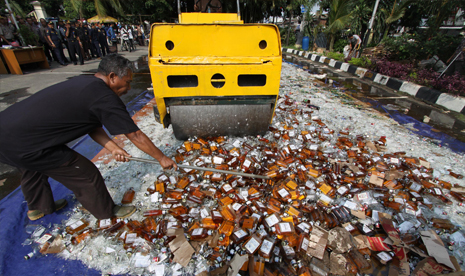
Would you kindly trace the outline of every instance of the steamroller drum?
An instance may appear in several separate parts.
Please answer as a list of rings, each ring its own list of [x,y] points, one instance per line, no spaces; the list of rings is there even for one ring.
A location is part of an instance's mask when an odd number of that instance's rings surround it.
[[[245,105],[176,105],[170,106],[170,110],[171,122],[175,136],[179,140],[185,140],[191,136],[203,137],[225,135],[233,136],[254,135],[263,135],[267,130],[273,114],[273,109],[272,105],[252,105],[249,104]]]

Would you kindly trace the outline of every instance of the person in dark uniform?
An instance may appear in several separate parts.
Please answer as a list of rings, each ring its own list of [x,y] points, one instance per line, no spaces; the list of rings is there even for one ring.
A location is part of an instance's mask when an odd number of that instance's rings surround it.
[[[98,39],[101,49],[103,56],[110,53],[107,39],[107,35],[105,27],[103,23],[101,23],[99,27],[99,34]]]
[[[61,65],[66,66],[63,50],[62,44],[60,40],[58,35],[58,31],[54,28],[54,24],[50,21],[48,24],[48,27],[45,32],[46,38],[49,45],[53,50],[58,61]]]
[[[69,48],[68,43],[66,36],[66,30],[64,22],[60,19],[57,24],[56,28],[58,32],[58,35],[62,43],[62,47],[65,46],[64,48],[66,48],[68,53],[68,56],[71,56],[71,53]],[[65,62],[67,63],[71,62],[65,57],[67,56],[63,55],[64,59]],[[66,22],[69,23],[69,20]]]
[[[94,58],[98,57],[97,54],[97,53],[91,39],[91,29],[87,23],[83,25],[86,31],[87,29],[87,39],[90,51],[91,51],[92,58]]]
[[[85,27],[84,29],[82,22],[78,21],[77,23],[76,34],[79,38],[79,42],[80,41],[83,54],[83,58],[86,60],[90,60],[91,58],[91,56],[89,52],[89,45],[87,40],[88,38],[88,31]]]
[[[83,54],[82,53],[80,43],[81,45],[80,39],[77,34],[76,31],[75,27],[70,25],[74,25],[74,23],[68,23],[65,25],[66,31],[65,35],[66,37],[68,42],[68,46],[70,51],[70,59],[73,61],[74,65],[78,65],[77,64],[76,54],[78,54],[80,63],[80,66],[84,64]]]
[[[116,206],[106,187],[104,180],[97,167],[89,160],[70,148],[66,144],[86,134],[112,154],[116,161],[127,162],[131,156],[108,136],[103,126],[113,135],[123,134],[140,149],[157,160],[164,169],[177,168],[176,163],[165,155],[153,143],[135,124],[120,97],[129,91],[132,78],[132,62],[121,56],[112,53],[101,60],[96,75],[81,75],[46,88],[0,112],[0,161],[18,168],[22,174],[21,188],[28,206],[27,217],[31,220],[36,220],[66,206],[66,199],[55,200],[48,180],[49,176],[71,190],[83,207],[98,219],[107,219],[112,217],[123,218],[128,217],[136,211],[135,206]]]
[[[98,38],[99,38],[99,30],[94,23],[92,23],[90,32],[90,36],[92,45],[93,46],[98,58],[101,58],[102,56],[100,49]]]

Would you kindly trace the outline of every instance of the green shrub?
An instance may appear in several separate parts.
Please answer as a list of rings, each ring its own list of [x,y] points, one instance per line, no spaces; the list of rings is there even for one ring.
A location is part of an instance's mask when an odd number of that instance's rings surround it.
[[[343,52],[345,46],[349,44],[349,42],[345,39],[340,39],[336,41],[333,46],[333,51],[336,52]]]
[[[360,67],[367,68],[372,64],[371,60],[368,57],[364,56],[363,57],[357,58],[353,58],[347,62],[349,62],[349,64]]]
[[[410,60],[422,60],[430,58],[436,54],[441,60],[446,61],[454,52],[461,40],[461,38],[440,33],[433,37],[427,37],[426,34],[421,34],[417,33],[415,34],[404,34],[398,37],[389,37],[383,40],[384,45],[389,54],[389,60],[397,61]]]
[[[335,52],[325,52],[324,55],[325,56],[332,59],[340,61],[343,61],[344,59],[344,54]]]

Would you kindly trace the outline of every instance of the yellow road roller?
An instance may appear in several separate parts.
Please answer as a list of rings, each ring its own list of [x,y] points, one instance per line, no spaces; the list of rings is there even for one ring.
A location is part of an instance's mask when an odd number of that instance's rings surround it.
[[[270,24],[244,24],[239,13],[180,13],[178,3],[179,23],[156,23],[151,26],[151,31],[148,57],[156,105],[154,111],[156,120],[166,128],[171,124],[176,138],[182,140],[195,136],[202,137],[225,135],[238,136],[264,134],[272,120],[279,91],[280,77],[282,61],[280,35],[277,26]]]

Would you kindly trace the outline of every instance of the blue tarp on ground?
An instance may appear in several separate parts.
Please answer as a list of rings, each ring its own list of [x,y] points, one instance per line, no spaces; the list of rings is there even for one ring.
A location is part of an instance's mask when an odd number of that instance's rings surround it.
[[[68,206],[54,214],[48,215],[36,221],[32,222],[28,219],[26,214],[28,209],[22,193],[19,187],[10,194],[0,201],[0,275],[91,275],[101,275],[98,271],[87,267],[81,262],[61,259],[52,254],[38,259],[25,260],[24,256],[28,254],[32,250],[30,245],[21,245],[30,235],[26,233],[25,228],[29,225],[41,225],[46,226],[56,224],[61,224],[63,220],[68,218],[65,214],[74,207],[76,201],[72,201],[72,192],[62,185],[51,179],[50,182],[55,199],[67,198],[69,203]],[[72,148],[91,160],[102,148],[88,136],[84,136],[81,140],[76,143]],[[127,109],[132,116],[153,98],[153,93],[146,91],[127,104]]]

